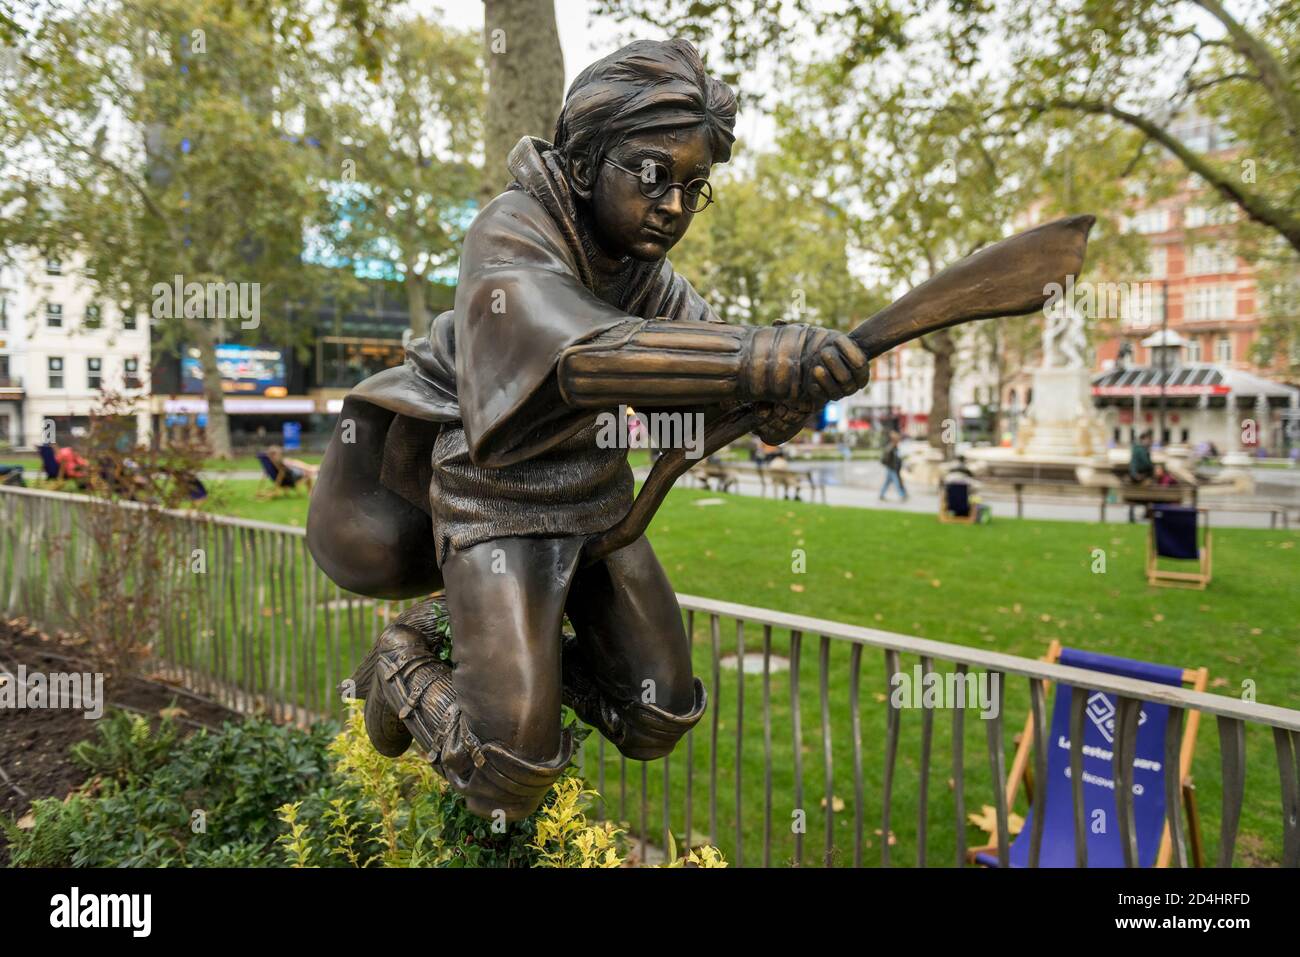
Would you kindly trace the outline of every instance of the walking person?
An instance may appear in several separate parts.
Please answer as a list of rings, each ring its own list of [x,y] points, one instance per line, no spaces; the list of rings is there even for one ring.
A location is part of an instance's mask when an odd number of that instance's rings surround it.
[[[900,451],[901,435],[896,431],[890,431],[888,442],[882,453],[882,463],[886,472],[885,482],[880,493],[880,500],[884,501],[887,493],[891,487],[896,486],[900,496],[900,501],[907,502],[908,495],[901,476],[902,458]]]

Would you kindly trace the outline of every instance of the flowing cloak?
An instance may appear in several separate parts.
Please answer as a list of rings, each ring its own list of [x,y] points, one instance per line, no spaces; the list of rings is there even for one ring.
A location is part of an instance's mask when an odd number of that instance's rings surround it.
[[[597,297],[570,190],[557,157],[546,142],[526,136],[511,152],[507,164],[515,183],[481,210],[465,236],[453,309],[431,320],[428,336],[410,342],[404,364],[367,378],[345,398],[310,504],[306,542],[317,563],[332,580],[349,591],[381,599],[423,596],[441,587],[440,561],[448,545],[461,548],[489,538],[517,535],[590,534],[616,524],[631,503],[632,480],[624,449],[616,463],[594,445],[598,410],[569,408],[562,400],[555,375],[560,353],[633,319],[721,321],[667,260],[633,264],[614,304]]]

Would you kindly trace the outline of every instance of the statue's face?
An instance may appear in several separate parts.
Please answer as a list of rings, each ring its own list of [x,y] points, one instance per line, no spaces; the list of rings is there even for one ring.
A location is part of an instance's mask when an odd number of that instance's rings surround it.
[[[597,171],[590,199],[597,241],[605,252],[617,258],[629,256],[642,261],[658,261],[682,238],[695,215],[685,206],[683,188],[668,189],[661,197],[651,199],[642,194],[642,179],[605,161]],[[704,128],[698,127],[664,130],[630,136],[609,152],[607,159],[621,167],[640,173],[658,162],[669,171],[670,182],[683,184],[709,176],[712,159],[710,140]]]

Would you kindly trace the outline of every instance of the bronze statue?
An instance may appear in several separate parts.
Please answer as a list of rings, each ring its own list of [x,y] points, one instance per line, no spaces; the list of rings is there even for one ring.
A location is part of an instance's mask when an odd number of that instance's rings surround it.
[[[597,413],[621,406],[700,411],[706,421],[706,455],[751,430],[773,445],[789,440],[820,405],[864,387],[871,357],[913,336],[967,319],[1032,311],[1046,299],[1041,286],[1079,267],[1089,219],[1066,220],[1010,251],[1006,241],[956,265],[848,335],[806,324],[752,327],[724,323],[664,257],[713,198],[708,175],[731,156],[736,100],[728,86],[709,76],[689,42],[635,41],[585,69],[569,88],[552,143],[525,137],[509,155],[510,187],[481,210],[465,239],[454,309],[432,319],[427,337],[411,342],[405,365],[368,378],[346,399],[311,501],[307,544],[320,567],[343,588],[377,598],[411,598],[445,589],[445,599],[417,604],[386,628],[354,677],[372,741],[383,754],[400,755],[415,741],[476,814],[516,820],[531,814],[572,756],[573,735],[559,725],[562,701],[633,760],[664,757],[705,712],[706,690],[694,674],[675,593],[643,532],[664,494],[689,463],[678,448],[661,457],[635,504],[627,451],[597,442]],[[450,664],[438,654],[446,616],[453,626]],[[575,634],[560,641],[566,614]]]

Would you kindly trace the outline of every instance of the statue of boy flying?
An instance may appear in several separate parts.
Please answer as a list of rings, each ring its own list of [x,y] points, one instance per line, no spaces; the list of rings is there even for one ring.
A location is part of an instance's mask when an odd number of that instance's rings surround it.
[[[740,403],[758,403],[761,438],[775,445],[790,439],[821,403],[859,390],[868,380],[868,357],[850,336],[804,324],[756,327],[723,323],[664,257],[713,198],[708,178],[714,165],[730,160],[737,99],[729,88],[709,75],[689,42],[634,42],[586,68],[569,89],[552,144],[525,137],[508,156],[512,185],[481,211],[466,235],[454,308],[432,320],[427,337],[411,342],[405,365],[370,377],[347,397],[311,502],[307,543],[323,570],[344,589],[381,599],[425,596],[444,586],[454,639],[450,666],[431,652],[438,606],[425,601],[387,627],[356,676],[372,742],[384,754],[400,755],[414,740],[476,814],[518,820],[533,812],[572,756],[572,735],[559,724],[562,701],[634,760],[665,757],[705,712],[706,694],[692,667],[680,610],[667,577],[644,536],[590,564],[581,562],[584,544],[622,519],[632,503],[633,479],[625,449],[599,447],[597,415],[620,405],[701,412],[709,422]],[[562,649],[560,631],[566,613],[577,636]]]

